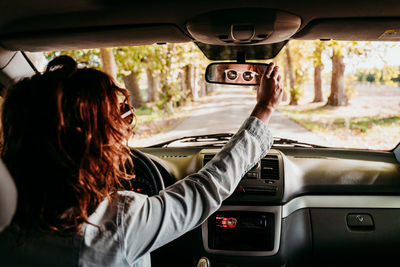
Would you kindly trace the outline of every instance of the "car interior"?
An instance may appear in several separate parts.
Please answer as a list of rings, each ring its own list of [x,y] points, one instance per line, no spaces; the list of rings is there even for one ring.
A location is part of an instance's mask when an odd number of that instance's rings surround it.
[[[400,147],[387,151],[326,147],[300,143],[289,143],[282,140],[275,143],[269,153],[245,175],[233,195],[225,200],[221,208],[199,227],[152,253],[152,266],[196,266],[202,257],[212,266],[278,266],[397,265],[400,240]],[[247,60],[260,60],[273,58],[291,40],[400,41],[400,2],[388,0],[374,1],[317,1],[311,0],[249,1],[161,1],[143,2],[120,0],[75,0],[56,2],[45,0],[36,1],[4,0],[0,2],[0,90],[4,89],[14,81],[39,72],[25,53],[30,52],[136,45],[194,42],[209,60],[243,63]],[[167,142],[142,148],[133,148],[136,175],[135,186],[144,187],[147,195],[154,195],[164,188],[199,170],[222,148],[203,144],[168,148]],[[1,168],[0,204],[0,230],[9,223],[15,206],[15,189],[6,171]],[[229,136],[214,136],[219,140],[229,140]],[[126,184],[128,190],[133,184]]]

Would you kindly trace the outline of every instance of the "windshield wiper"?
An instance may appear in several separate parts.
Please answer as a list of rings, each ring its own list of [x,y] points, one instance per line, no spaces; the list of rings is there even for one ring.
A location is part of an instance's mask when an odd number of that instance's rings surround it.
[[[174,139],[164,142],[150,146],[148,148],[157,148],[168,147],[168,145],[175,142],[184,143],[208,143],[206,144],[200,144],[196,146],[201,147],[221,147],[227,143],[234,134],[230,133],[221,133],[217,134],[204,135],[192,136],[188,136]],[[297,147],[314,148],[327,148],[323,146],[302,142],[296,140],[284,138],[274,137],[274,141],[273,146],[277,145]]]
[[[178,141],[181,143],[199,143],[210,142],[210,144],[202,145],[201,146],[222,146],[227,143],[234,134],[230,133],[220,133],[218,134],[201,135],[195,136],[190,136],[173,139],[165,142],[150,146],[148,147],[151,148],[155,148],[166,147],[170,144]]]
[[[323,146],[307,143],[303,142],[298,142],[300,141],[284,138],[274,137],[274,141],[273,145],[285,145],[297,147],[320,148],[325,148],[327,147]]]

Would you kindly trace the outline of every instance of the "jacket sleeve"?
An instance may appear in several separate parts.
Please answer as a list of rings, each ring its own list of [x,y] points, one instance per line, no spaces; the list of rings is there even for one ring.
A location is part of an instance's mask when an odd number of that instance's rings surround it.
[[[252,168],[269,150],[273,142],[272,135],[264,123],[255,117],[249,117],[237,132],[215,157],[196,173],[192,174],[163,190],[159,195],[150,197],[135,194],[125,195],[124,202],[121,213],[121,245],[127,261],[131,264],[144,255],[164,245],[200,225],[221,206],[223,200],[230,196],[246,172]]]

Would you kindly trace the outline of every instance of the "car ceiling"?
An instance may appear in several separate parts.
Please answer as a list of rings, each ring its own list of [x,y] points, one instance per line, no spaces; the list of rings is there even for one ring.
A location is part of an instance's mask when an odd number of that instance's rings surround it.
[[[400,28],[400,1],[391,1],[387,0],[375,1],[368,0],[358,1],[286,0],[272,1],[232,0],[208,1],[164,1],[154,0],[150,2],[144,1],[112,0],[72,0],[55,2],[50,0],[33,1],[15,0],[1,0],[0,5],[0,46],[9,50],[18,50],[37,51],[127,45],[134,45],[170,42],[187,42],[195,39],[187,29],[187,23],[195,17],[209,12],[236,8],[257,9],[263,8],[283,11],[300,17],[301,25],[290,38],[297,39],[376,40],[400,40],[396,32],[392,36],[385,35],[385,31],[395,31]]]

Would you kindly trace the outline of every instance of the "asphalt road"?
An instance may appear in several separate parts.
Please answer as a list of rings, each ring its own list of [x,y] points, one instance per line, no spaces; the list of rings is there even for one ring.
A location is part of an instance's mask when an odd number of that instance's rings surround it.
[[[220,94],[214,96],[206,103],[199,106],[186,118],[167,132],[156,135],[146,139],[134,141],[133,145],[141,147],[159,143],[176,138],[187,136],[208,134],[221,133],[235,133],[239,128],[243,122],[249,115],[255,103],[255,96],[250,89],[242,87],[229,87],[222,90]],[[275,111],[270,121],[269,126],[271,131],[274,136],[278,137],[294,139],[300,141],[322,145],[326,145],[326,141],[295,122],[291,120],[281,113]]]

